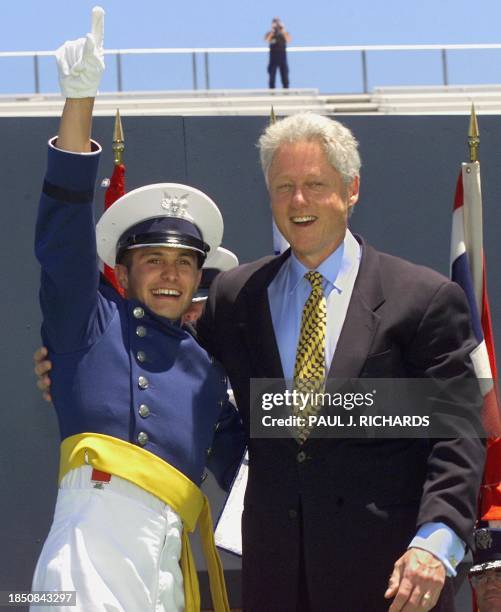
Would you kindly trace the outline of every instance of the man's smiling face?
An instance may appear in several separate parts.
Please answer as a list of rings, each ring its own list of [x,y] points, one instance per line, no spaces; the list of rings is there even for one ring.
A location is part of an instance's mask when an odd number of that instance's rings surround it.
[[[156,314],[172,320],[180,319],[191,303],[193,295],[197,289],[201,278],[201,270],[198,266],[198,258],[194,251],[181,248],[159,247],[144,247],[130,250],[128,265],[116,264],[116,274],[120,285],[124,288],[129,299],[136,299],[146,306]]]
[[[357,177],[349,184],[344,183],[341,174],[330,164],[323,146],[320,141],[314,140],[282,144],[275,153],[268,175],[269,188],[272,211],[278,227],[291,246],[294,253],[305,266],[311,269],[315,268],[333,252],[343,240],[347,228],[349,209],[356,203],[358,196],[359,181]]]

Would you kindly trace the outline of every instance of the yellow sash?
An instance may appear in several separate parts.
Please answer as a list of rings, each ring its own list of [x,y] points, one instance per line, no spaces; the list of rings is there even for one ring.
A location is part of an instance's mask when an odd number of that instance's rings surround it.
[[[94,468],[123,478],[139,486],[172,507],[181,517],[184,527],[182,537],[181,565],[183,576],[186,612],[200,612],[200,596],[198,578],[189,540],[188,532],[192,532],[199,523],[202,546],[207,564],[212,599],[215,612],[229,612],[229,607],[222,565],[214,543],[213,527],[208,499],[190,479],[174,467],[150,452],[140,447],[110,436],[94,433],[83,433],[66,438],[61,445],[59,481],[71,470],[86,464],[90,465]]]

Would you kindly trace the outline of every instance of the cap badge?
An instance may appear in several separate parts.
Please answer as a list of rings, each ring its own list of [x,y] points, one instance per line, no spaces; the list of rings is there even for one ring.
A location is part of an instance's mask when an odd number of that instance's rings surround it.
[[[475,532],[475,541],[477,548],[483,550],[490,549],[492,545],[492,537],[489,529],[477,529]]]
[[[187,211],[188,201],[187,203],[188,193],[180,196],[173,196],[165,192],[161,201],[161,206],[166,212],[168,216],[180,218],[184,218],[188,217]]]

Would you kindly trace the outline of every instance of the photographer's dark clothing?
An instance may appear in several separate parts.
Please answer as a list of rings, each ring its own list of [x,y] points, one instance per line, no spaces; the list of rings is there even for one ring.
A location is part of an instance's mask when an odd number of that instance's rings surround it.
[[[270,53],[278,53],[280,52],[285,53],[286,49],[286,39],[283,33],[279,30],[276,29],[271,32],[272,36],[270,43]]]
[[[269,76],[269,88],[275,88],[276,69],[280,69],[280,74],[283,88],[289,88],[288,67],[286,53],[286,39],[283,33],[278,30],[274,30],[272,33],[273,35],[269,42],[269,49],[270,49],[268,70]]]

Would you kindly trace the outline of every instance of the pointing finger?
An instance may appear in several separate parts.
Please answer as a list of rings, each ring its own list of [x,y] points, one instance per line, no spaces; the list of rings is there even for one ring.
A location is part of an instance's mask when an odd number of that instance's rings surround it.
[[[105,13],[103,7],[97,6],[92,9],[92,24],[91,33],[93,37],[95,45],[97,49],[102,49],[104,42],[104,17]]]

